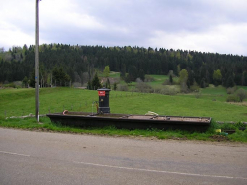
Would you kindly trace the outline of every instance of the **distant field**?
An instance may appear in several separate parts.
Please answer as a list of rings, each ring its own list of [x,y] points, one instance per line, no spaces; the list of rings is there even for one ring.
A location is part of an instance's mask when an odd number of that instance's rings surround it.
[[[198,99],[193,94],[187,95],[178,95],[172,96],[157,94],[144,94],[127,92],[115,91],[110,91],[110,107],[112,113],[143,114],[149,111],[153,111],[161,115],[166,115],[210,117],[217,121],[247,121],[247,106],[231,104],[225,102],[226,94],[224,89],[219,88],[203,89],[202,94]],[[42,88],[40,91],[40,114],[45,114],[49,112],[60,112],[64,109],[71,111],[97,112],[94,104],[92,107],[92,101],[98,101],[98,96],[97,91],[93,91],[71,88]],[[0,89],[0,116],[17,116],[26,115],[30,113],[35,114],[35,89]]]
[[[239,86],[239,88],[243,88],[243,89],[247,90],[247,86]]]
[[[119,78],[120,76],[120,72],[118,72],[110,71],[109,76],[111,78]],[[97,72],[98,76],[100,77],[104,77],[104,76],[103,72]]]
[[[164,87],[163,83],[170,78],[168,77],[170,76],[164,75],[148,75],[154,78],[154,81],[152,82],[148,82],[148,84],[152,86],[154,88],[162,88]],[[175,76],[173,79],[174,82],[178,80],[177,76],[176,78]]]
[[[119,78],[120,76],[120,72],[117,72],[111,71],[109,75],[109,77],[114,78]]]
[[[203,94],[214,95],[226,95],[227,93],[226,94],[226,90],[225,88],[221,86],[215,87],[214,86],[212,87],[213,86],[206,88],[202,88],[201,91]]]

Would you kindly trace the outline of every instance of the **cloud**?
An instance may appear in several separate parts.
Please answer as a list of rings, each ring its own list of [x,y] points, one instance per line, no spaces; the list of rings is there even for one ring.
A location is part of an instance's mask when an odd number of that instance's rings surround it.
[[[240,54],[246,53],[246,48],[247,38],[244,36],[247,32],[247,23],[241,24],[225,24],[216,26],[204,32],[200,32],[196,33],[183,31],[182,32],[170,33],[163,31],[158,30],[153,32],[154,36],[149,39],[150,45],[158,47],[164,47],[168,49],[172,48],[174,49],[193,50],[205,52],[216,52],[224,54]]]
[[[13,45],[18,46],[22,46],[26,43],[27,44],[34,44],[34,21],[35,19],[30,18],[31,16],[34,12],[34,3],[30,4],[31,0],[17,1],[13,1],[9,0],[11,1],[3,1],[1,2],[0,13],[0,38],[1,36],[0,45],[2,47],[9,48],[13,46]]]
[[[0,21],[0,25],[1,29],[0,30],[1,42],[2,47],[5,47],[5,49],[10,48],[13,46],[23,46],[25,42],[27,45],[34,44],[34,30],[30,35],[30,32],[26,32],[17,25],[2,21]]]
[[[65,0],[61,1],[59,0],[58,0],[51,1],[46,1],[43,5],[43,1],[40,5],[40,25],[45,29],[53,28],[56,27],[60,28],[65,26],[68,27],[76,29],[80,29],[81,28],[90,30],[91,29],[104,29],[104,25],[97,21],[95,17],[92,15],[87,14],[86,12],[82,10],[83,11],[75,10],[78,8],[75,3],[73,5],[73,1]]]
[[[88,1],[74,0],[43,0],[39,2],[40,24],[40,44],[45,43],[57,43],[87,45],[122,46],[131,45],[129,46],[152,47],[163,47],[168,48],[204,51],[224,53],[233,53],[247,55],[247,51],[242,48],[247,48],[247,42],[245,38],[246,33],[247,13],[247,0],[241,0],[228,1],[218,0],[176,0],[172,1],[168,0],[117,0],[92,0]],[[10,47],[13,45],[35,44],[35,1],[31,0],[23,0],[21,1],[11,0],[1,2],[0,11],[0,35],[1,33],[0,47]]]

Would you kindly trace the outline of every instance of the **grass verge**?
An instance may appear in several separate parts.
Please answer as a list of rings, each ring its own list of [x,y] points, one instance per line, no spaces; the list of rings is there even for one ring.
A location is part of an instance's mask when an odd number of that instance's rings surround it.
[[[34,118],[26,118],[22,119],[18,118],[12,119],[6,119],[0,116],[0,127],[6,128],[10,128],[30,130],[38,131],[57,132],[68,133],[83,134],[104,135],[121,137],[125,136],[130,137],[154,137],[158,139],[163,139],[186,140],[190,140],[213,141],[222,141],[243,142],[247,142],[247,130],[243,131],[236,129],[236,132],[233,134],[225,136],[215,133],[215,129],[220,127],[219,125],[213,121],[210,127],[207,132],[202,133],[177,130],[167,130],[167,131],[155,129],[149,129],[145,130],[137,129],[133,130],[123,129],[118,129],[113,126],[110,126],[102,128],[89,127],[83,128],[79,128],[73,127],[63,126],[59,124],[52,123],[48,117],[40,117],[40,122],[43,124],[38,124]]]

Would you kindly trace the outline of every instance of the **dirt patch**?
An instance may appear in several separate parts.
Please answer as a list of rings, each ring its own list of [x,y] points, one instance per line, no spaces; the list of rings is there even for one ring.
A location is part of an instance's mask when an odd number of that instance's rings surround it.
[[[220,142],[225,141],[229,141],[229,138],[225,137],[227,136],[219,135],[212,135],[214,136],[210,136],[210,137],[212,140]]]
[[[187,140],[187,138],[185,137],[173,137],[175,136],[171,137],[168,139],[177,140]]]

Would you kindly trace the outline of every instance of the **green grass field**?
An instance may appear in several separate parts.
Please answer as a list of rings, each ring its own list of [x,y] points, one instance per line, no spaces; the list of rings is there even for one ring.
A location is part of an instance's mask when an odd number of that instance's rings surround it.
[[[177,95],[173,96],[157,94],[145,94],[128,92],[114,91],[110,91],[110,107],[112,113],[144,114],[148,111],[153,111],[161,115],[199,116],[205,116],[213,118],[212,126],[210,130],[204,133],[191,133],[184,131],[165,131],[153,129],[143,130],[134,129],[136,130],[117,129],[113,127],[97,128],[81,128],[67,127],[57,124],[51,123],[48,117],[41,117],[40,120],[43,124],[37,124],[35,118],[15,119],[5,119],[5,117],[27,115],[35,112],[35,89],[0,89],[0,127],[6,127],[33,130],[72,133],[87,133],[101,135],[135,136],[142,137],[155,137],[159,139],[172,139],[201,140],[218,141],[220,137],[224,141],[232,141],[247,142],[247,130],[243,131],[236,130],[236,133],[226,136],[219,137],[214,133],[215,128],[230,128],[237,129],[231,124],[217,125],[214,120],[223,121],[247,121],[247,107],[243,106],[225,103],[223,100],[226,96],[221,88],[217,88],[212,90],[208,90],[197,99],[193,94],[185,95]],[[65,109],[71,111],[96,112],[96,107],[91,103],[98,100],[98,95],[97,91],[92,91],[73,88],[42,88],[40,91],[40,114],[45,114],[51,112],[60,112]],[[217,99],[212,102],[212,98]]]
[[[247,121],[247,106],[225,103],[226,93],[220,88],[214,89],[204,90],[199,98],[196,98],[193,94],[187,95],[175,95],[173,96],[157,94],[145,94],[128,92],[114,91],[110,91],[110,103],[111,113],[142,114],[144,114],[149,111],[152,111],[162,115],[211,117],[217,121],[232,121],[236,122],[241,121]],[[40,91],[40,114],[46,114],[50,112],[61,112],[65,109],[71,111],[96,112],[96,107],[91,103],[94,101],[98,101],[98,96],[97,91],[92,91],[73,88],[42,88]],[[5,117],[26,115],[35,113],[35,89],[0,89],[0,116]]]

